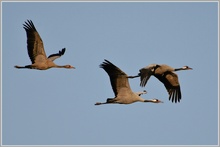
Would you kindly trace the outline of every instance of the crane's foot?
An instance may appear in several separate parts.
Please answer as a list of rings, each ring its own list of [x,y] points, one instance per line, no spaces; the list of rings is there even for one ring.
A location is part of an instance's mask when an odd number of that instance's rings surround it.
[[[103,103],[99,102],[96,102],[95,105],[101,105]]]

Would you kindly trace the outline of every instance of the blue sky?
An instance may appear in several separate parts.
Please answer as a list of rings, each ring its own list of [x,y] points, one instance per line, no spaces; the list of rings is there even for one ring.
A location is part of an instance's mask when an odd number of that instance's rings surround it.
[[[213,2],[2,2],[2,110],[2,145],[9,145],[176,145],[218,145],[218,28],[218,2]],[[141,103],[136,103],[128,105],[121,105],[117,104],[111,105],[95,106],[95,102],[103,102],[107,99],[114,96],[107,73],[99,66],[106,58],[129,75],[136,75],[139,69],[152,63],[167,64],[175,68],[187,65],[194,69],[190,71],[179,71],[178,74],[181,85],[182,99],[180,103],[176,104],[168,100],[168,94],[163,85],[154,76],[149,80],[147,86],[143,88],[139,86],[139,79],[130,79],[130,85],[133,91],[147,90],[149,92],[141,97],[146,99],[157,98],[165,102],[163,104]],[[24,69],[15,69],[13,65],[27,65],[31,63],[27,53],[26,44],[26,34],[22,24],[28,19],[32,20],[35,26],[44,42],[44,47],[47,55],[56,53],[64,47],[66,48],[65,55],[55,61],[58,65],[71,64],[77,68],[73,70],[61,69],[51,69],[43,71]]]

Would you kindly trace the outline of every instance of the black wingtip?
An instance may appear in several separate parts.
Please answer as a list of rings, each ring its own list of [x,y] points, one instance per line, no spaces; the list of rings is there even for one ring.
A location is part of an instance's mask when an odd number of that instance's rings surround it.
[[[168,91],[169,95],[169,100],[173,101],[172,102],[172,103],[176,103],[180,102],[181,98],[181,91],[179,91],[175,89],[171,89]]]
[[[59,52],[60,56],[64,55],[66,48],[64,48],[60,51]]]
[[[103,68],[107,66],[108,65],[115,65],[113,64],[109,61],[106,59],[105,58],[103,63],[98,66],[101,68]]]
[[[32,21],[27,19],[27,21],[25,21],[24,25],[23,23],[23,28],[27,31],[33,30],[36,31],[36,29]]]
[[[102,63],[108,63],[113,64],[111,62],[106,59],[103,60],[106,61]]]
[[[49,55],[48,58],[50,58],[56,56],[57,56],[58,59],[58,57],[62,57],[60,56],[64,55],[66,49],[64,47],[63,49],[59,51],[59,53]],[[54,59],[53,60],[57,59],[56,58]]]

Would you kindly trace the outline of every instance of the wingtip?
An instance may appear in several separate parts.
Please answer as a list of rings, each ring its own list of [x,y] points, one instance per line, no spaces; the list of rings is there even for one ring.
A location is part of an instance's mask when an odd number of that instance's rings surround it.
[[[37,31],[32,21],[33,20],[27,19],[28,20],[24,22],[23,27],[26,31],[31,30]]]
[[[64,55],[66,48],[64,48],[60,51],[59,52],[60,55]]]
[[[113,64],[111,62],[106,59],[104,59],[104,60],[99,66],[100,68],[104,68],[104,66],[108,64]]]

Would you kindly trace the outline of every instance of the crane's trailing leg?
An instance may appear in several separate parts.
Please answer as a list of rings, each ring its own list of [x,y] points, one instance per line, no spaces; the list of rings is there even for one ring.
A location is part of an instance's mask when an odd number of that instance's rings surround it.
[[[135,78],[140,77],[140,74],[139,74],[135,76],[129,76],[126,78]]]
[[[102,103],[100,102],[95,103],[95,105],[108,104],[112,103],[116,103],[116,100],[113,98],[109,98],[106,100],[107,101]]]
[[[16,65],[16,66],[13,67],[18,68],[27,68],[32,69],[32,66],[31,65],[21,66]]]

